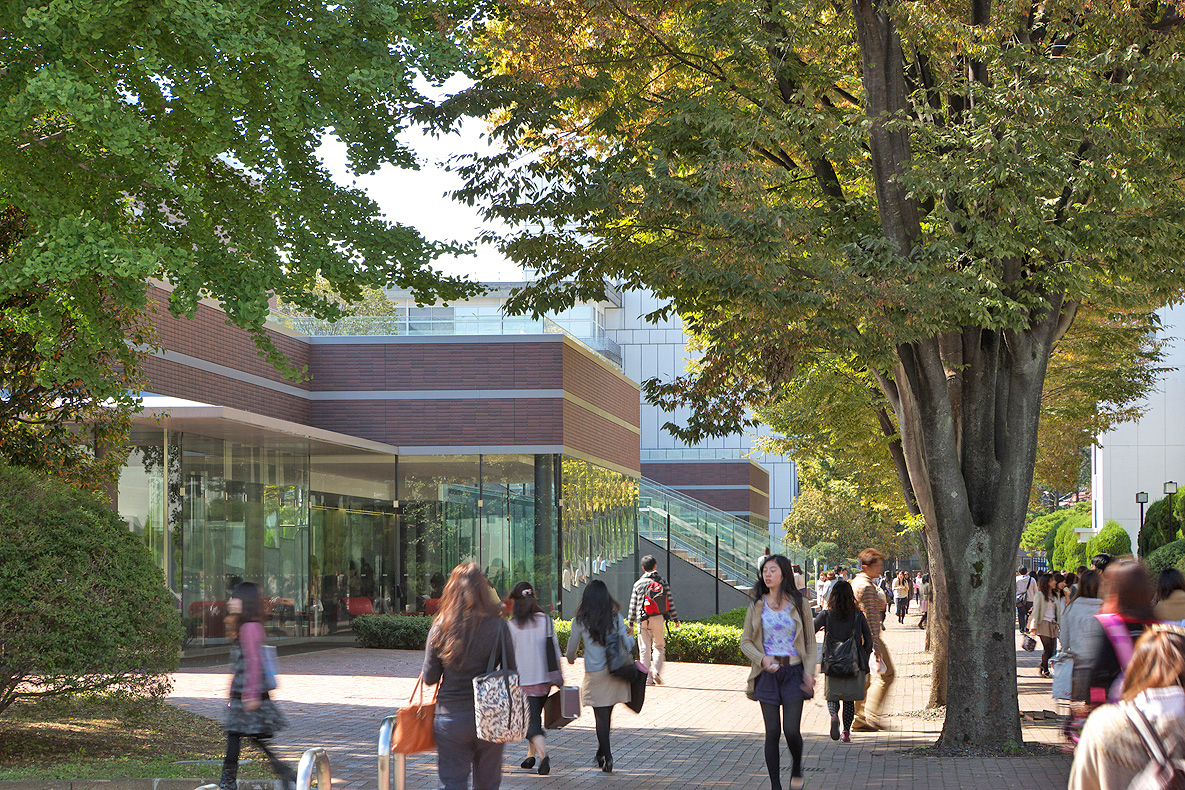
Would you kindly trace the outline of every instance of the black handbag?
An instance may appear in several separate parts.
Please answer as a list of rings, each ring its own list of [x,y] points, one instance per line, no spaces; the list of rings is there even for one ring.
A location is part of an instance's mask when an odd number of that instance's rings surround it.
[[[634,682],[639,674],[631,651],[626,649],[619,629],[615,628],[609,635],[608,633],[605,647],[609,671],[611,675],[630,683]]]
[[[852,623],[852,630],[848,638],[843,640],[831,640],[829,627],[831,618],[829,613],[824,632],[824,648],[820,666],[822,673],[830,677],[841,678],[852,678],[856,676],[859,670],[859,664],[857,644],[858,626],[858,617],[854,617]]]

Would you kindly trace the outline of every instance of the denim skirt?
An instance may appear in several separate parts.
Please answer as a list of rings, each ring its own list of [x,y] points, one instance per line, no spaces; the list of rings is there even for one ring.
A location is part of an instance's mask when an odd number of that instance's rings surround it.
[[[802,664],[782,665],[775,674],[764,670],[756,680],[754,690],[754,699],[760,702],[780,705],[807,699],[802,687],[804,675]]]

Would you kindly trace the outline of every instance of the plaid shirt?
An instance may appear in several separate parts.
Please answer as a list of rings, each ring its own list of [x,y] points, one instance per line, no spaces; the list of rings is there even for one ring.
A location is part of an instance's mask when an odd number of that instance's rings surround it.
[[[858,606],[864,614],[867,621],[872,635],[873,649],[878,652],[881,648],[881,636],[883,617],[887,604],[885,599],[874,581],[864,573],[860,572],[853,578],[852,585]]]
[[[666,590],[668,606],[667,620],[677,622],[678,619],[672,593],[669,585],[659,574],[656,569],[645,573],[633,585],[628,612],[628,621],[632,625],[643,618],[644,613],[643,609],[645,594],[652,580],[659,580]]]

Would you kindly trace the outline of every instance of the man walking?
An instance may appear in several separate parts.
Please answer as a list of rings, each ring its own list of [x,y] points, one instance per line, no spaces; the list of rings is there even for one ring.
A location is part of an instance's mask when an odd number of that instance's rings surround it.
[[[879,673],[874,685],[871,672],[866,678],[866,699],[855,701],[855,717],[852,730],[867,732],[883,729],[883,704],[895,677],[895,671],[891,656],[881,639],[882,625],[888,602],[876,582],[884,571],[884,555],[875,548],[866,548],[858,557],[862,569],[851,582],[858,606],[864,614],[872,635],[873,651],[871,662],[881,662],[884,666],[884,671]]]
[[[1036,581],[1028,573],[1027,566],[1020,566],[1017,570],[1017,574],[1015,578],[1016,607],[1017,611],[1018,626],[1021,633],[1026,632],[1029,615],[1032,609],[1037,591]]]
[[[633,586],[628,614],[631,634],[636,623],[641,643],[641,659],[648,672],[647,685],[661,685],[665,656],[665,622],[673,622],[677,627],[678,619],[669,584],[658,574],[656,560],[652,555],[645,555],[641,561],[643,573]]]

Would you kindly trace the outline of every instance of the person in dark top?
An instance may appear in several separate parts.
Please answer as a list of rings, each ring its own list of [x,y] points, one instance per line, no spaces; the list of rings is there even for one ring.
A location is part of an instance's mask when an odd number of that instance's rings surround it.
[[[854,678],[836,678],[824,675],[824,695],[831,715],[830,734],[832,740],[840,740],[840,710],[842,702],[842,740],[846,743],[851,741],[850,733],[855,711],[854,702],[865,698],[865,678],[870,670],[869,659],[873,649],[872,634],[863,612],[859,609],[850,584],[842,579],[836,581],[831,590],[827,608],[823,609],[814,619],[815,632],[826,629],[823,645],[823,656],[826,657],[831,643],[846,641],[854,633],[858,634],[856,641],[858,670]]]
[[[478,739],[474,707],[473,678],[486,673],[490,656],[502,647],[503,668],[517,670],[512,641],[507,624],[501,618],[501,607],[489,595],[489,582],[478,564],[470,563],[455,567],[442,593],[440,609],[428,636],[422,673],[425,683],[433,685],[439,682],[434,721],[438,758],[438,774],[444,790],[467,790],[472,769],[474,790],[497,790],[501,784],[503,745]]]
[[[1117,689],[1111,689],[1126,669],[1126,662],[1117,651],[1115,643],[1098,619],[1109,615],[1117,617],[1130,640],[1125,646],[1128,659],[1131,653],[1131,648],[1149,624],[1156,622],[1152,605],[1152,583],[1142,564],[1136,561],[1124,560],[1109,562],[1103,575],[1101,594],[1103,601],[1098,614],[1087,625],[1075,651],[1076,656],[1073,669],[1072,696],[1074,700],[1095,704],[1118,698]]]

